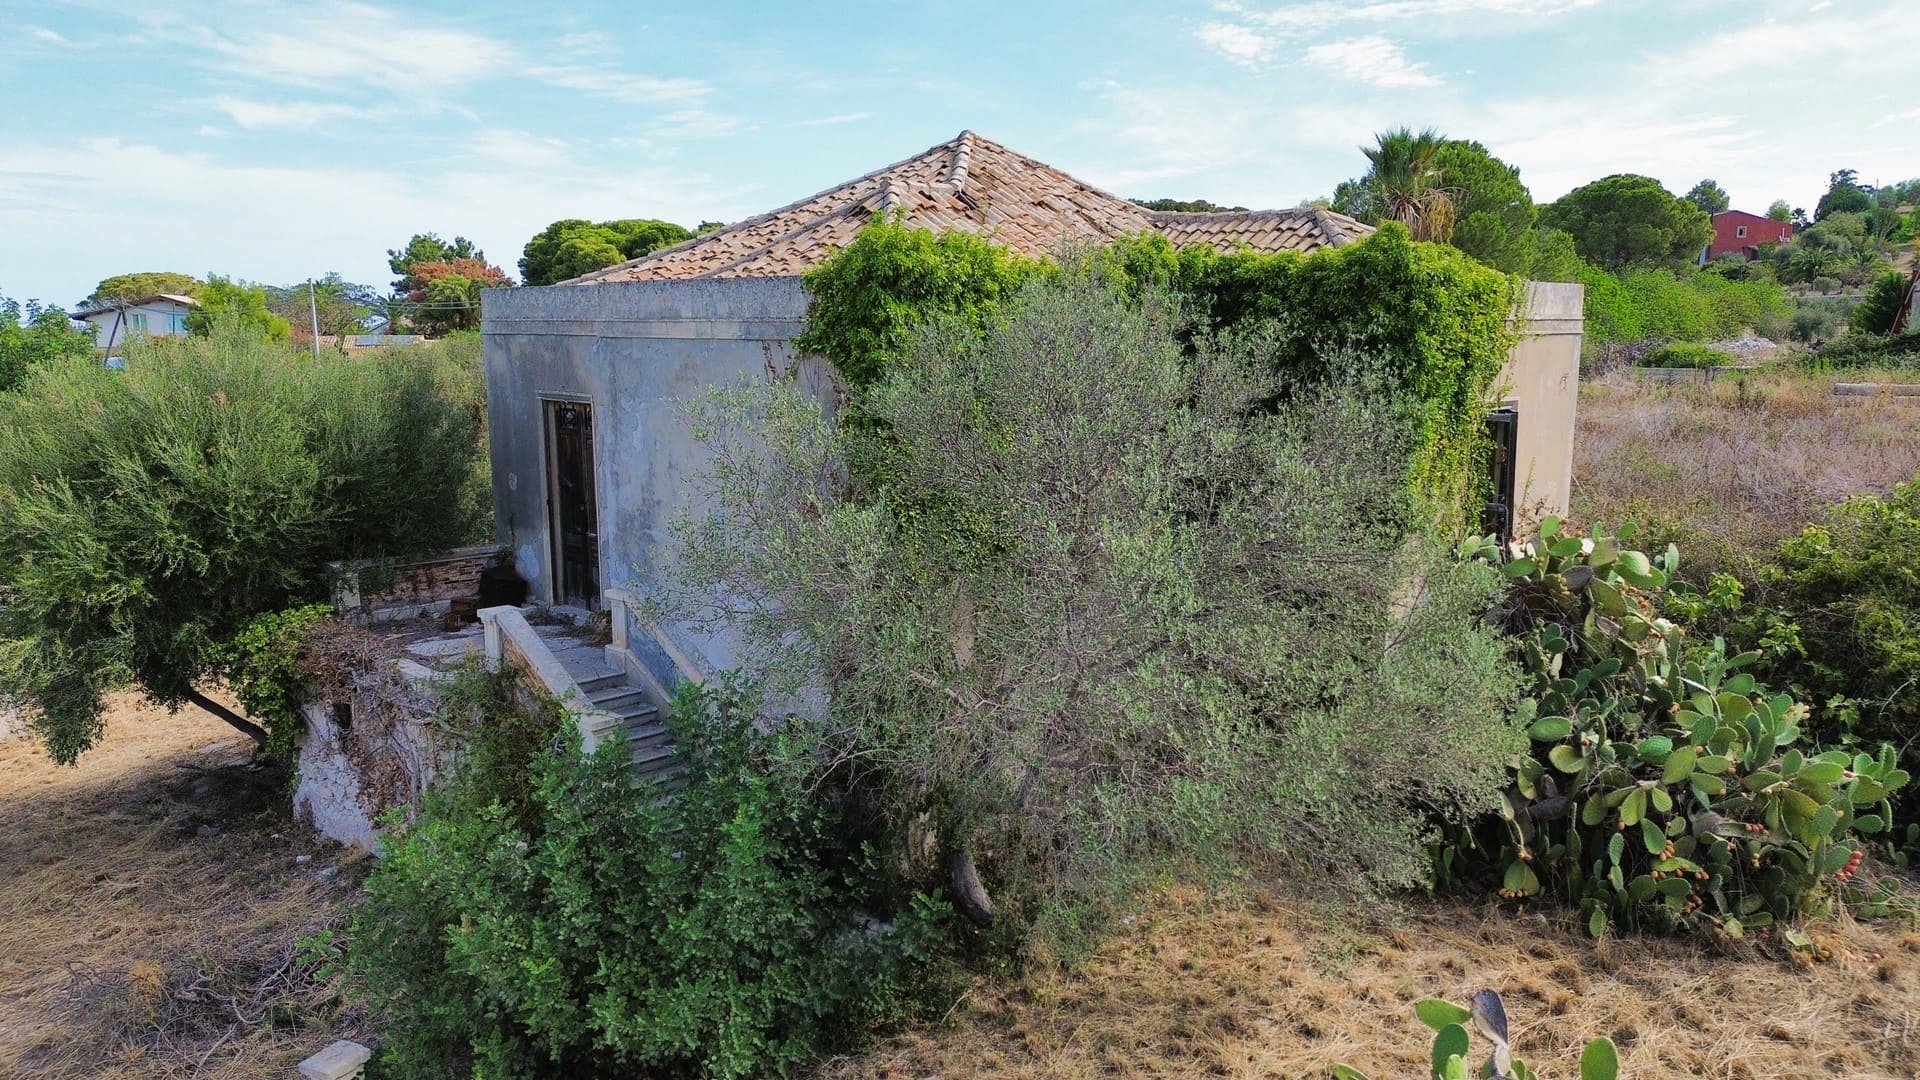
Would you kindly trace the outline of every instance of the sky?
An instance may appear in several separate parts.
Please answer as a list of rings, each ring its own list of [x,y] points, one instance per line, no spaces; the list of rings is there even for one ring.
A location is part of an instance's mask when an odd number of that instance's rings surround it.
[[[284,284],[331,272],[379,286],[391,280],[384,253],[418,232],[468,236],[512,273],[527,238],[560,217],[736,221],[926,150],[967,127],[1123,196],[1199,198],[1259,208],[1293,206],[1365,171],[1359,147],[1380,129],[1408,124],[1480,141],[1517,168],[1539,202],[1612,172],[1648,173],[1679,194],[1704,176],[1719,180],[1738,207],[1760,212],[1777,197],[1811,209],[1835,168],[1881,184],[1920,175],[1920,10],[1913,0],[1256,0],[865,2],[388,3],[264,0],[64,3],[0,0],[0,294],[72,306],[109,274],[164,269]]]

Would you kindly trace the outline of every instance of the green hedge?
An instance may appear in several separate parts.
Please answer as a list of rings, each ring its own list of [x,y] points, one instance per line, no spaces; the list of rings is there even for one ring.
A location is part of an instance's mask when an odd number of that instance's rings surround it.
[[[1588,266],[1578,279],[1586,288],[1586,337],[1589,344],[1604,345],[1650,340],[1701,342],[1730,338],[1747,331],[1777,324],[1794,316],[1795,308],[1791,295],[1771,281],[1734,280],[1714,272],[1700,272],[1681,277],[1668,270],[1643,270],[1614,274]]]
[[[1272,364],[1298,387],[1320,385],[1359,357],[1379,362],[1418,401],[1418,445],[1412,469],[1415,486],[1439,506],[1464,512],[1474,491],[1486,404],[1516,335],[1512,320],[1520,282],[1449,247],[1413,242],[1404,227],[1391,222],[1360,243],[1314,253],[1220,253],[1209,247],[1176,248],[1159,234],[1143,233],[1071,258],[1090,258],[1098,271],[1137,290],[1166,290],[1185,303],[1199,333],[1261,329],[1269,335]],[[1024,258],[973,235],[912,230],[895,218],[870,224],[855,242],[805,277],[816,303],[798,347],[828,357],[856,390],[869,385],[895,360],[914,329],[941,315],[956,315],[982,324],[998,304],[1030,278],[1057,270],[1051,261]]]
[[[1640,362],[1641,366],[1664,368],[1708,368],[1725,366],[1731,362],[1730,354],[1699,344],[1676,342],[1659,347],[1648,353]]]

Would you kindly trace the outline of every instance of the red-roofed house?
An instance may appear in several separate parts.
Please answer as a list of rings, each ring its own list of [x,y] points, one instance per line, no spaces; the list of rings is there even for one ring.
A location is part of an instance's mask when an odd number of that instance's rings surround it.
[[[1705,261],[1710,262],[1723,256],[1731,254],[1750,260],[1758,257],[1761,243],[1784,244],[1793,237],[1792,223],[1736,210],[1727,210],[1712,215],[1714,236],[1706,252]]]

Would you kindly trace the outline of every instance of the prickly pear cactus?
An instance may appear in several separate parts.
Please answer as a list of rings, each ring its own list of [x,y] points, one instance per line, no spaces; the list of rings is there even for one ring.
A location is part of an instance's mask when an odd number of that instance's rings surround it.
[[[1426,999],[1413,1006],[1420,1021],[1435,1032],[1430,1054],[1431,1077],[1435,1080],[1467,1080],[1472,1077],[1506,1080],[1540,1080],[1539,1076],[1512,1053],[1509,1043],[1508,1023],[1503,1002],[1497,991],[1486,988],[1475,993],[1468,1009],[1440,999]],[[1600,1038],[1587,1043],[1580,1061],[1580,1080],[1618,1080],[1617,1050],[1609,1039]],[[1485,1061],[1476,1068],[1469,1061],[1473,1058],[1472,1039],[1476,1033],[1490,1044]],[[1334,1065],[1330,1071],[1335,1080],[1368,1080],[1366,1075],[1346,1065]]]
[[[1521,713],[1534,751],[1516,760],[1496,825],[1451,837],[1434,850],[1440,884],[1492,870],[1501,897],[1519,902],[1550,893],[1580,905],[1595,936],[1616,925],[1667,930],[1710,928],[1732,936],[1797,914],[1849,880],[1861,865],[1863,838],[1891,827],[1890,794],[1908,782],[1891,747],[1874,754],[1807,750],[1797,746],[1807,706],[1766,689],[1746,670],[1759,654],[1728,655],[1722,641],[1690,642],[1684,629],[1660,615],[1661,591],[1680,560],[1673,546],[1655,558],[1627,547],[1633,529],[1582,536],[1563,534],[1558,519],[1547,518],[1534,539],[1501,546],[1491,538],[1467,542],[1461,554],[1497,562],[1511,585],[1506,600],[1490,615],[1514,635],[1533,686]]]

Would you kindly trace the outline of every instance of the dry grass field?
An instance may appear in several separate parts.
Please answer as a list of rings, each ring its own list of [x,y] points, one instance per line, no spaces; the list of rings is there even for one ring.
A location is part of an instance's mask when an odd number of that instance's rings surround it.
[[[1582,385],[1577,424],[1571,515],[1579,523],[1637,521],[1662,541],[1673,539],[1696,570],[1727,569],[1748,580],[1756,563],[1836,501],[1861,492],[1883,493],[1920,473],[1920,398],[1841,398],[1832,394],[1834,382],[1917,381],[1914,373],[1849,372],[1843,379],[1771,371],[1725,376],[1708,385],[1660,385],[1637,381],[1625,370]]]
[[[121,697],[110,711],[107,740],[72,769],[54,766],[30,737],[0,743],[0,1078],[292,1077],[297,1062],[356,1027],[355,1017],[339,1014],[333,990],[297,955],[296,940],[335,922],[354,890],[357,867],[336,868],[342,850],[291,823],[274,778],[246,767],[249,744],[224,724],[190,711],[176,715]]]
[[[1168,896],[1070,974],[1044,973],[1010,985],[977,985],[943,1024],[904,1033],[866,1055],[829,1062],[820,1075],[831,1080],[920,1080],[931,1077],[1321,1077],[1332,1062],[1352,1064],[1379,1080],[1427,1076],[1430,1033],[1414,1018],[1412,1002],[1434,995],[1461,1002],[1482,986],[1501,991],[1513,1022],[1517,1052],[1546,1077],[1576,1076],[1583,1041],[1604,1034],[1618,1043],[1625,1078],[1908,1078],[1920,1076],[1920,936],[1907,927],[1829,920],[1807,928],[1833,952],[1833,960],[1810,965],[1781,950],[1747,946],[1722,956],[1680,941],[1632,938],[1599,942],[1542,916],[1451,904],[1418,905],[1390,914],[1272,900],[1229,908],[1191,896]]]

